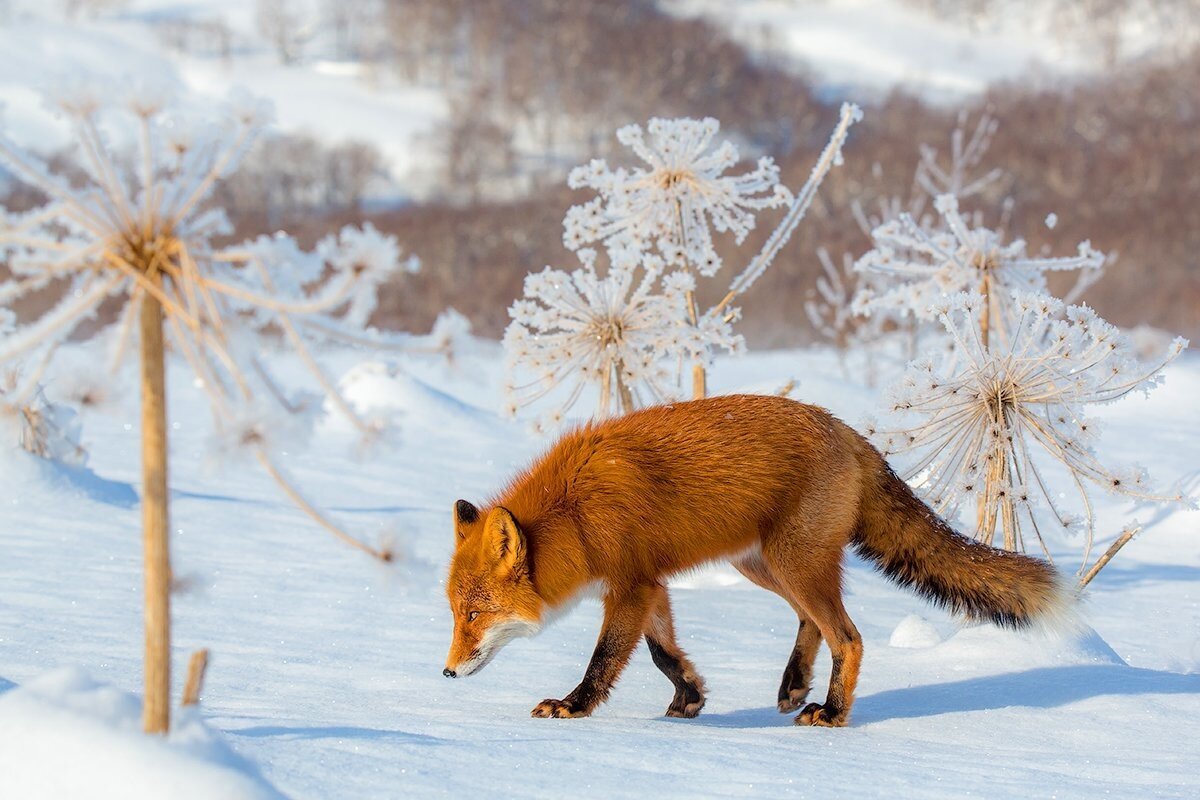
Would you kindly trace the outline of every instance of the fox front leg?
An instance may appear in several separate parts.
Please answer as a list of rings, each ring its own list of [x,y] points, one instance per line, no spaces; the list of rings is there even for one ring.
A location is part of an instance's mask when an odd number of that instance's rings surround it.
[[[618,593],[611,590],[604,596],[604,619],[597,644],[583,679],[575,689],[561,700],[547,699],[538,704],[531,712],[532,717],[550,718],[588,717],[608,696],[613,685],[628,662],[642,635],[653,598],[653,586],[640,586],[632,590]]]

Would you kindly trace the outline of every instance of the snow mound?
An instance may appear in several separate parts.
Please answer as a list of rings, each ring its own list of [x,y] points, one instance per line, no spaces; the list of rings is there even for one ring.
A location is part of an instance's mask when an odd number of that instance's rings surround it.
[[[942,643],[942,638],[935,627],[920,615],[910,614],[900,621],[892,633],[889,642],[889,646],[897,648],[916,649],[932,647]]]
[[[481,428],[495,423],[497,419],[495,415],[470,405],[415,378],[398,365],[390,362],[372,361],[359,364],[349,369],[339,381],[339,390],[357,412],[365,416],[394,413],[405,433],[433,430],[450,425],[456,429],[469,428]],[[333,426],[350,426],[335,413],[328,417]]]
[[[131,508],[137,505],[139,498],[132,484],[103,478],[88,467],[70,465],[42,458],[15,448],[11,449],[0,448],[0,468],[5,478],[0,484],[0,504],[19,504],[44,495],[47,489],[67,503],[76,503],[81,496],[95,502],[121,508]]]
[[[0,695],[0,796],[27,799],[80,797],[128,800],[170,798],[174,800],[254,800],[283,797],[259,776],[253,766],[237,755],[194,713],[180,713],[169,738],[150,737],[141,732],[141,703],[135,696],[94,681],[82,669],[66,668],[48,673]]]
[[[1012,670],[1054,665],[1104,664],[1125,666],[1123,660],[1096,631],[1084,625],[1077,631],[1056,636],[1007,630],[990,625],[978,625],[963,628],[936,647],[938,657],[980,663],[1003,663]]]

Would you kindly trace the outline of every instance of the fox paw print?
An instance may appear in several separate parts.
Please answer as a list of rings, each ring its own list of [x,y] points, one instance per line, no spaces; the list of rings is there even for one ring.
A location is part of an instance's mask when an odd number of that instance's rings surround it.
[[[572,704],[562,700],[552,699],[545,699],[531,711],[531,716],[537,718],[578,718],[588,716],[589,712],[575,708]]]
[[[845,714],[832,713],[826,707],[816,703],[810,703],[794,721],[796,725],[805,726],[830,727],[844,727],[847,723]]]

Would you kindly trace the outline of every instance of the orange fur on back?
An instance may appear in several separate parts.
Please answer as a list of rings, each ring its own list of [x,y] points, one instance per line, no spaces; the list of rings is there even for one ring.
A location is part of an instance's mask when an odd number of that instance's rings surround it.
[[[730,557],[755,545],[806,498],[825,497],[832,506],[840,504],[827,485],[831,478],[840,481],[841,506],[857,505],[857,463],[844,440],[857,435],[822,409],[775,397],[730,395],[701,402],[653,407],[619,419],[587,425],[564,435],[549,451],[488,505],[508,508],[528,539],[533,583],[551,606],[596,578],[616,587],[657,580],[712,560]],[[844,531],[838,548],[845,545],[849,531]]]

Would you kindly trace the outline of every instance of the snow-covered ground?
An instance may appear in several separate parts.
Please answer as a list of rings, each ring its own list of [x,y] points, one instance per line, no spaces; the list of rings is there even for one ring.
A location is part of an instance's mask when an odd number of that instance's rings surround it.
[[[174,566],[186,589],[175,598],[175,697],[188,652],[203,646],[213,651],[200,719],[187,718],[169,745],[136,739],[136,693],[140,687],[141,623],[136,392],[127,392],[113,413],[87,417],[84,428],[94,473],[66,473],[2,450],[0,475],[0,798],[81,796],[119,796],[169,775],[206,797],[261,797],[338,798],[430,796],[564,796],[1197,797],[1200,784],[1200,511],[1130,507],[1129,502],[1098,498],[1099,517],[1109,538],[1135,515],[1149,526],[1093,584],[1083,613],[1096,632],[1075,640],[1029,638],[960,625],[851,560],[847,607],[864,636],[865,658],[852,727],[839,730],[798,728],[774,710],[775,689],[795,633],[795,618],[785,604],[722,567],[683,577],[672,588],[680,637],[709,684],[709,704],[694,721],[663,718],[672,687],[640,649],[606,706],[586,720],[531,720],[528,712],[541,698],[561,696],[579,681],[594,644],[601,609],[591,600],[537,638],[515,642],[477,677],[449,682],[441,674],[452,625],[441,585],[451,548],[450,508],[456,497],[482,500],[547,443],[501,417],[497,345],[482,342],[453,366],[415,360],[357,393],[360,399],[383,398],[404,410],[400,445],[371,462],[357,461],[349,433],[327,425],[308,449],[290,454],[287,466],[316,500],[365,537],[396,537],[407,558],[384,569],[336,542],[295,509],[252,464],[214,460],[204,397],[178,366],[171,370]],[[1143,461],[1162,484],[1196,472],[1200,446],[1200,359],[1186,356],[1168,370],[1166,386],[1103,410],[1105,451],[1115,461]],[[852,423],[874,407],[878,393],[843,379],[831,355],[791,350],[719,361],[712,377],[716,391],[771,391],[794,376],[797,398],[829,406]],[[1060,563],[1074,569],[1078,543],[1056,542]],[[343,373],[365,356],[335,351],[329,359]],[[821,693],[830,663],[819,658],[816,683]]]

